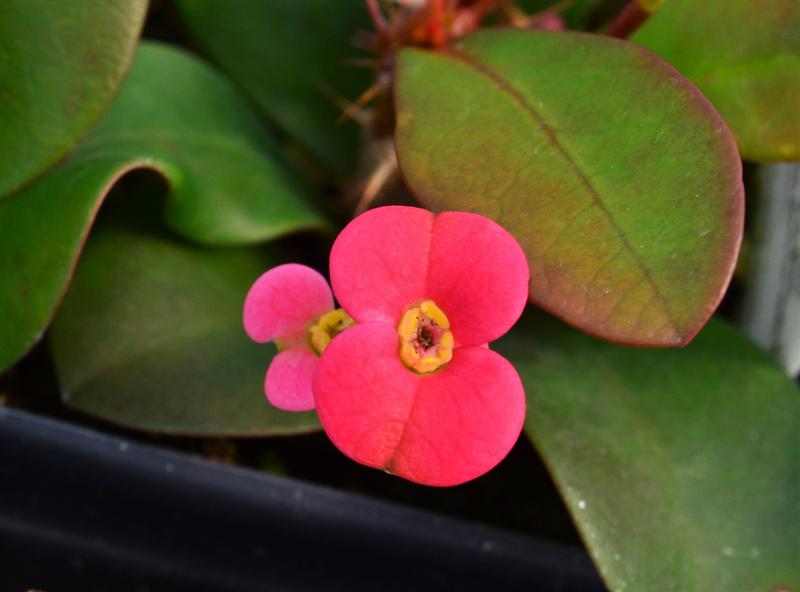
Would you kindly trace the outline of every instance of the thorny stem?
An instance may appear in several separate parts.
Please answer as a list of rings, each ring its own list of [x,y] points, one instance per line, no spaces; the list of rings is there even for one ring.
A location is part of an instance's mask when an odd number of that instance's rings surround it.
[[[653,14],[662,6],[664,0],[630,0],[617,17],[606,29],[605,33],[610,36],[623,39],[627,38],[633,33]]]
[[[344,118],[344,113],[347,112],[347,119],[351,119],[360,125],[367,126],[370,121],[370,117],[361,108],[353,109],[353,103],[351,102],[329,84],[322,82],[319,86],[320,92],[330,100],[342,113],[340,119]]]
[[[371,20],[377,32],[384,35],[388,30],[388,24],[379,5],[379,0],[366,0],[366,5]]]
[[[393,143],[389,142],[385,147],[384,152],[378,164],[367,179],[354,213],[357,216],[366,211],[379,195],[381,191],[389,182],[395,178],[398,172],[398,168],[395,149]]]
[[[343,111],[339,117],[337,123],[343,123],[349,119],[354,118],[364,109],[366,105],[382,93],[387,90],[385,82],[379,78],[358,97],[355,102],[348,105]]]
[[[359,185],[359,197],[355,212],[356,216],[368,209],[386,187],[398,178],[398,166],[392,138],[394,123],[391,97],[392,75],[395,54],[403,46],[443,47],[476,30],[487,15],[494,11],[508,9],[512,6],[512,0],[396,0],[382,5],[381,0],[363,0],[376,32],[363,37],[363,45],[379,55],[371,64],[376,67],[377,81],[363,92],[355,102],[349,103],[337,96],[337,103],[343,108],[340,120],[353,119],[367,127],[369,151],[375,151],[366,157],[368,171]],[[575,0],[563,0],[546,11],[534,16],[528,25],[535,26],[539,19],[558,12]],[[518,11],[515,16],[522,19],[523,13]],[[372,109],[367,112],[367,106],[374,101]],[[388,100],[380,100],[388,95]]]

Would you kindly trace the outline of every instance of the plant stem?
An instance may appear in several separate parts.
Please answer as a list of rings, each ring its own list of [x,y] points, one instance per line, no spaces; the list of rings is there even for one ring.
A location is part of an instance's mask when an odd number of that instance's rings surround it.
[[[364,0],[371,20],[377,32],[384,35],[388,29],[388,24],[381,10],[377,0]]]
[[[651,16],[662,6],[664,0],[630,0],[617,17],[606,29],[605,33],[610,36],[623,39],[627,38],[634,32]]]

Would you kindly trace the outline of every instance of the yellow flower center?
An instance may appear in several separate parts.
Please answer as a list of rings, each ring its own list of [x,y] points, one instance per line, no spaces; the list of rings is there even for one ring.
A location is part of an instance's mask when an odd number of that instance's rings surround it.
[[[432,300],[425,300],[418,305],[407,310],[404,314],[397,329],[400,340],[400,358],[407,367],[421,374],[433,372],[452,359],[454,343],[454,339],[447,316]]]
[[[332,339],[347,328],[354,324],[354,320],[342,309],[336,309],[321,316],[316,323],[309,329],[309,337],[312,348],[320,356]]]

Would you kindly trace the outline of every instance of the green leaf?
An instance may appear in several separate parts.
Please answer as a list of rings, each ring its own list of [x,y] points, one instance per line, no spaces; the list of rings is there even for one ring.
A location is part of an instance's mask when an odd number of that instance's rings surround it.
[[[511,30],[488,30],[469,37],[446,54],[407,49],[399,54],[395,92],[397,116],[396,142],[400,166],[411,189],[424,205],[435,210],[467,210],[491,217],[513,233],[526,251],[531,269],[531,301],[582,330],[613,341],[649,346],[672,346],[688,343],[713,312],[729,282],[741,239],[743,208],[741,165],[734,142],[723,121],[697,90],[659,58],[626,42],[584,34]]]
[[[133,161],[161,172],[169,182],[173,197],[167,204],[166,215],[170,226],[188,238],[204,243],[220,245],[244,244],[271,239],[295,230],[321,226],[322,219],[308,204],[308,189],[278,156],[277,146],[233,86],[203,63],[183,52],[168,46],[150,43],[142,45],[129,78],[107,116],[68,163],[83,166],[100,161],[116,162],[116,169]]]
[[[91,129],[111,102],[131,63],[147,6],[147,0],[4,0],[0,5],[0,155],[0,197],[12,192],[56,163]]]
[[[179,0],[178,4],[188,29],[203,47],[279,127],[299,141],[321,165],[338,174],[350,173],[355,163],[359,131],[355,123],[336,124],[342,109],[337,103],[338,98],[356,99],[371,83],[371,70],[349,64],[347,60],[360,56],[353,43],[357,33],[371,29],[363,3],[359,0],[269,0],[244,0],[233,4],[226,0]]]
[[[623,348],[586,337],[539,313],[528,317],[494,348],[514,362],[525,384],[528,406],[525,429],[551,470],[585,542],[612,591],[662,592],[666,590],[739,592],[793,590],[800,584],[800,475],[797,462],[800,457],[800,392],[760,350],[730,326],[713,319],[686,349],[647,350]]]
[[[166,232],[133,222],[126,211],[108,220],[101,219],[87,244],[71,288],[52,327],[51,346],[65,404],[105,420],[135,428],[171,434],[252,436],[303,432],[319,428],[315,413],[286,413],[270,407],[263,394],[264,377],[275,347],[255,344],[244,333],[241,315],[245,294],[254,280],[277,260],[254,248],[210,249],[171,239]]]
[[[800,2],[793,0],[706,0],[699,6],[695,0],[667,0],[661,10],[648,20],[631,39],[662,56],[696,84],[714,104],[732,128],[744,158],[760,161],[800,160],[800,118],[797,114],[800,93]]]
[[[269,138],[231,86],[200,62],[179,51],[162,46],[143,44],[126,85],[105,119],[69,159],[43,179],[0,204],[0,310],[4,311],[0,328],[0,370],[14,362],[39,339],[65,291],[98,208],[115,181],[129,170],[143,167],[158,170],[170,183],[171,194],[165,205],[166,220],[173,229],[195,241],[216,244],[246,243],[270,239],[290,232],[319,225],[322,219],[304,202],[305,189],[274,156]]]

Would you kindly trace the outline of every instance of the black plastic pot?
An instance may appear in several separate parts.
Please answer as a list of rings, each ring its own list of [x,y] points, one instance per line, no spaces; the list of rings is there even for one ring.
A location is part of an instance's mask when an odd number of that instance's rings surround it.
[[[597,591],[605,590],[587,556],[581,551],[266,474],[223,465],[111,436],[0,406],[0,590],[152,592],[166,590],[210,591],[317,590],[474,590]]]

